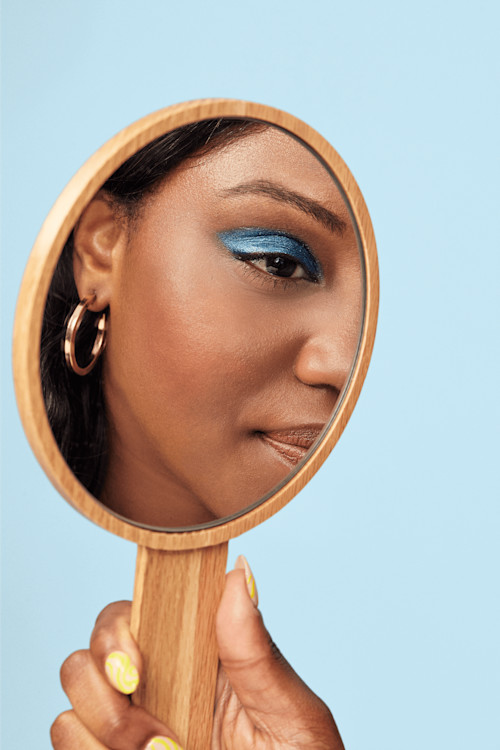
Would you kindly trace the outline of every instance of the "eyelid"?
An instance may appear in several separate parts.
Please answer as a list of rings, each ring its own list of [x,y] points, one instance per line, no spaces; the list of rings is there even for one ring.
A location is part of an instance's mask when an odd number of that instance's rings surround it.
[[[302,241],[287,233],[279,230],[259,228],[240,228],[218,233],[218,237],[232,254],[242,259],[246,258],[250,259],[272,255],[283,255],[291,258],[304,267],[313,281],[317,282],[323,279],[323,272],[320,264],[312,252]]]

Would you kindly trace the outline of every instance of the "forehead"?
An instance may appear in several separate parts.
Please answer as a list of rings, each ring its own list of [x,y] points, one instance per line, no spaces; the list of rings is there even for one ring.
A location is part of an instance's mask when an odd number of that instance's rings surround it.
[[[254,182],[268,182],[283,186],[290,190],[307,196],[334,210],[347,219],[348,211],[344,201],[331,175],[321,161],[302,143],[292,136],[277,128],[270,126],[264,130],[245,135],[206,154],[194,157],[179,167],[167,182],[189,184],[191,189],[202,189],[206,187],[221,193],[236,186]]]

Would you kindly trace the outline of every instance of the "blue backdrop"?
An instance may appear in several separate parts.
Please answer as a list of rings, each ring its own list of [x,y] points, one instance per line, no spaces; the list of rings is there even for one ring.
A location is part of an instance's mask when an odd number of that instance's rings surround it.
[[[230,560],[243,551],[254,569],[266,624],[288,660],[333,710],[348,750],[499,749],[500,657],[498,457],[499,387],[498,98],[498,16],[493,2],[390,2],[212,2],[121,1],[4,0],[3,7],[3,468],[3,686],[4,692],[3,747],[49,748],[49,723],[68,705],[58,683],[58,667],[69,652],[86,645],[97,612],[109,601],[132,596],[135,547],[91,525],[61,500],[33,458],[17,416],[10,373],[10,344],[15,302],[26,260],[45,215],[70,177],[97,147],[128,123],[166,104],[206,96],[236,97],[275,105],[305,120],[332,142],[351,168],[366,198],[376,233],[381,267],[381,307],[374,355],[361,398],[346,431],[328,462],[304,491],[276,517],[231,543]]]

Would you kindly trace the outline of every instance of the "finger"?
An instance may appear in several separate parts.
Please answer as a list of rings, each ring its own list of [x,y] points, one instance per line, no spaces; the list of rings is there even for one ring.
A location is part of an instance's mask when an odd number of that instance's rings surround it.
[[[106,748],[117,750],[138,750],[144,748],[151,750],[175,750],[180,747],[177,736],[162,723],[141,708],[133,705],[128,697],[116,691],[98,668],[89,650],[75,652],[64,663],[61,669],[61,683],[73,707],[77,718],[93,737]]]
[[[50,733],[52,744],[54,750],[74,750],[75,747],[79,750],[107,750],[93,735],[92,736],[79,720],[74,711],[66,711],[58,716],[51,727]]]
[[[247,588],[248,593],[255,607],[258,607],[258,593],[254,577],[247,560],[243,555],[239,555],[235,563],[234,569],[240,569],[244,571]],[[216,704],[227,696],[231,689],[230,683],[224,670],[221,664],[219,664],[216,687]]]
[[[99,670],[116,690],[126,695],[133,693],[139,684],[142,662],[141,654],[130,632],[130,624],[131,602],[122,601],[111,604],[102,611],[98,617],[91,636],[90,650]]]
[[[260,613],[251,599],[251,587],[247,586],[248,574],[239,567],[227,574],[225,587],[217,615],[216,629],[222,668],[239,700],[258,725],[264,715],[267,722],[273,715],[281,719],[287,716],[307,718],[312,713],[309,709],[329,711],[296,674],[273,643],[265,627]]]

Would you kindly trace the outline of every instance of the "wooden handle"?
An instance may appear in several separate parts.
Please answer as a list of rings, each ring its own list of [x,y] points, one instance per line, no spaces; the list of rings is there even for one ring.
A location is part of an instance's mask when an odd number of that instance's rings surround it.
[[[143,656],[144,664],[142,678],[133,700],[161,720],[177,734],[182,745],[187,750],[207,750],[211,745],[211,740],[218,659],[215,631],[215,616],[223,589],[227,556],[227,542],[216,546],[184,551],[162,551],[139,546],[138,550],[131,624],[131,629]]]

